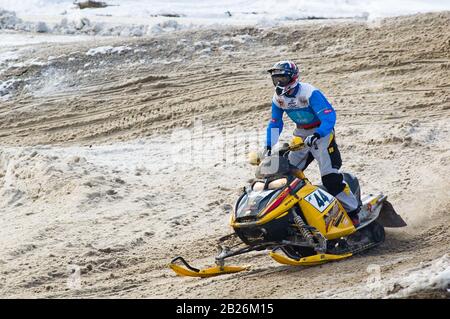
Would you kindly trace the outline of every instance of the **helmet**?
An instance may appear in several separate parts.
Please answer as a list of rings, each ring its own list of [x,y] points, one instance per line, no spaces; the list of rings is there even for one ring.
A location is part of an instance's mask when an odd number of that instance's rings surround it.
[[[271,75],[273,84],[276,88],[277,95],[283,95],[295,87],[298,83],[299,70],[295,63],[291,61],[281,61],[274,64],[268,71]]]

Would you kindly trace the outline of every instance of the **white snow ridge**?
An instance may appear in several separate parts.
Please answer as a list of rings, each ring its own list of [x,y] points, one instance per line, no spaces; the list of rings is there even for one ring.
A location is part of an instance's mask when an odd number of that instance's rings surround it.
[[[89,49],[86,53],[86,55],[91,56],[93,56],[99,54],[120,54],[124,52],[132,50],[130,47],[126,46],[120,46],[116,47],[110,46],[104,46],[100,47],[94,48]]]
[[[393,2],[386,0],[297,0],[285,1],[281,4],[276,0],[265,0],[243,1],[238,0],[222,1],[199,0],[173,1],[159,0],[149,1],[127,0],[114,0],[106,1],[108,7],[82,10],[74,4],[72,0],[49,0],[45,1],[35,0],[7,1],[2,0],[0,4],[0,30],[4,29],[43,33],[66,34],[80,34],[110,36],[140,37],[145,35],[196,27],[208,27],[214,25],[248,25],[269,26],[290,23],[294,21],[316,18],[325,19],[374,19],[391,16],[446,10],[450,10],[450,2],[445,0],[431,0],[427,1],[413,0],[401,0]]]
[[[389,282],[389,286],[393,289],[398,290],[397,292],[390,295],[390,297],[397,298],[407,297],[413,295],[423,292],[436,291],[438,290],[450,292],[450,254],[447,253],[440,258],[428,263],[420,263],[418,267],[410,270],[398,279],[394,279]]]

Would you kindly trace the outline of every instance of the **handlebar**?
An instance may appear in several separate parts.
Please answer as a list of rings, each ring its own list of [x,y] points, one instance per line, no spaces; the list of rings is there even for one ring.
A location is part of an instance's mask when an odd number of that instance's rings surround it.
[[[291,143],[284,143],[279,147],[277,149],[273,149],[271,153],[273,153],[271,154],[277,153],[281,156],[285,155],[291,151],[298,151],[305,147],[305,145],[302,138],[297,136],[293,136],[295,137],[291,140]],[[261,152],[250,152],[248,156],[249,158],[249,163],[256,166],[260,164],[262,160],[267,156]]]

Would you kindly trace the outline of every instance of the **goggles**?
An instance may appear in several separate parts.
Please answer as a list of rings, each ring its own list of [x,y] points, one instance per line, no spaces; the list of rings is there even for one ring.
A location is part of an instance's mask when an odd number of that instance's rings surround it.
[[[272,74],[271,77],[272,77],[272,81],[275,87],[276,86],[284,87],[286,86],[291,82],[292,78],[290,75],[282,74]]]

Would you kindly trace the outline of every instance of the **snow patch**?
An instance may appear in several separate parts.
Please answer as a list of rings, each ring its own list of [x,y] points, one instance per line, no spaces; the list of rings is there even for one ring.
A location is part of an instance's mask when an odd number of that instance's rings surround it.
[[[45,70],[39,78],[39,81],[30,85],[26,87],[26,90],[30,92],[35,96],[40,97],[47,97],[61,92],[67,90],[68,87],[71,81],[70,77],[64,70],[60,70],[53,67],[50,67]]]
[[[0,65],[1,65],[7,62],[12,61],[16,61],[19,59],[19,55],[18,52],[14,51],[8,51],[0,53]]]
[[[5,10],[0,9],[0,29],[14,29],[17,25],[22,23],[22,20],[17,17],[15,12],[11,11]]]
[[[4,81],[0,81],[0,98],[3,100],[8,100],[17,89],[21,82],[23,82],[22,80],[18,79],[11,79]]]
[[[426,12],[450,10],[450,2],[445,0],[401,0],[394,2],[386,0],[305,0],[285,1],[281,6],[278,0],[266,0],[244,1],[239,0],[221,1],[198,0],[174,1],[161,0],[149,1],[126,0],[108,2],[111,6],[99,9],[87,9],[81,10],[69,0],[44,1],[40,0],[24,0],[20,1],[3,1],[0,5],[0,30],[13,30],[38,34],[137,37],[194,28],[205,28],[225,26],[254,26],[264,28],[294,23],[298,21],[312,19],[358,19],[373,21],[385,17]],[[242,43],[250,40],[249,36],[243,35],[233,40]]]
[[[173,20],[169,20],[159,23],[156,24],[151,28],[151,32],[154,33],[158,33],[175,31],[183,29],[183,28],[177,21]]]
[[[22,68],[32,66],[46,66],[51,64],[51,60],[46,61],[48,62],[40,61],[40,59],[38,58],[32,58],[34,59],[29,59],[23,62],[21,62],[15,63],[10,66],[13,68]]]
[[[94,56],[98,54],[120,54],[124,52],[131,51],[132,49],[128,46],[120,46],[116,47],[110,46],[104,46],[100,47],[94,48],[89,49],[86,53],[86,55],[90,56]]]
[[[391,287],[391,291],[398,290],[388,296],[398,298],[406,297],[422,291],[431,291],[429,290],[445,291],[449,292],[450,288],[450,254],[448,253],[440,258],[429,263],[422,263],[417,267],[409,271],[399,278],[391,280],[388,285]]]
[[[230,50],[234,49],[234,45],[228,44],[226,44],[222,46],[218,49],[225,50]]]
[[[41,21],[39,22],[35,25],[35,32],[42,33],[50,32],[49,31],[49,29],[46,23]]]

